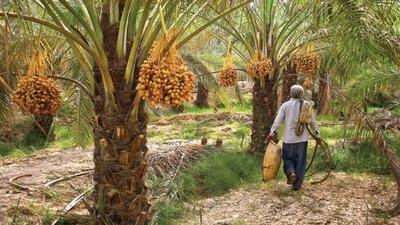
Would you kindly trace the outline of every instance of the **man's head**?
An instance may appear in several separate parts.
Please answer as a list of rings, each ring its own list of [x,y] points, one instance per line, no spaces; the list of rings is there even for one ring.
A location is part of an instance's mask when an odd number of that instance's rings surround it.
[[[300,99],[302,99],[304,94],[304,90],[302,86],[300,85],[293,85],[292,87],[291,85],[290,94],[291,98]]]

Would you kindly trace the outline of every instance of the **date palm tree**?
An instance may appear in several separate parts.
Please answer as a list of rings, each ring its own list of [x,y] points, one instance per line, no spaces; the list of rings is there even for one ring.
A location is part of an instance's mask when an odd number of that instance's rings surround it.
[[[39,61],[44,64],[47,64],[48,56],[53,52],[61,50],[53,38],[47,38],[46,34],[43,33],[41,29],[36,30],[29,24],[23,24],[13,23],[6,19],[0,30],[0,58],[3,63],[0,67],[0,120],[10,119],[14,115],[11,111],[10,99],[10,95],[16,88],[18,80],[24,77],[29,70],[34,70],[40,74],[51,73],[51,69],[46,66],[38,66],[37,64]],[[53,114],[33,114],[32,119],[34,120],[33,127],[33,131],[41,138],[46,139],[53,136],[51,128],[53,123]],[[55,63],[52,67],[56,67],[59,63]],[[9,114],[7,116],[3,114]],[[15,32],[17,30],[20,32]]]
[[[234,37],[236,40],[232,47],[235,53],[247,64],[251,63],[259,54],[264,55],[272,61],[273,69],[270,74],[261,78],[252,78],[254,85],[252,93],[253,119],[251,141],[251,151],[263,151],[265,138],[272,124],[277,108],[278,97],[277,92],[278,84],[286,73],[282,73],[298,50],[314,42],[320,41],[326,37],[326,33],[319,29],[314,29],[311,16],[315,11],[314,3],[308,2],[288,1],[284,2],[276,0],[259,0],[254,1],[235,15],[239,19],[233,20],[227,17],[222,21],[215,23],[223,32]],[[225,35],[215,34],[216,37],[227,43]]]
[[[1,17],[18,18],[45,26],[61,34],[68,43],[85,74],[85,78],[89,83],[94,84],[93,99],[95,117],[93,131],[95,146],[94,156],[95,170],[94,176],[95,186],[94,197],[95,201],[94,212],[98,224],[134,224],[138,225],[149,224],[152,212],[152,208],[148,200],[147,189],[145,182],[147,148],[146,143],[148,119],[144,110],[144,103],[137,95],[136,88],[140,68],[156,39],[165,32],[172,30],[179,30],[173,39],[177,40],[177,48],[181,47],[199,33],[219,19],[250,2],[246,1],[235,4],[203,23],[199,20],[198,26],[192,26],[193,22],[211,5],[206,1],[195,0],[190,3],[172,0],[86,0],[82,1],[62,0],[34,0],[39,9],[37,15],[45,15],[43,18],[24,14],[24,12],[0,12]],[[164,50],[167,51],[170,45],[166,45]]]

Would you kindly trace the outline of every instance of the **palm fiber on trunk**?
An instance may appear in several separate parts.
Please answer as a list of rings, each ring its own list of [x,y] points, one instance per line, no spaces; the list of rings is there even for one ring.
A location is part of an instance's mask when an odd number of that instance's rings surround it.
[[[269,132],[273,122],[277,109],[277,94],[274,88],[275,80],[273,79],[271,80],[267,77],[263,77],[265,84],[263,88],[261,85],[260,79],[255,79],[253,89],[252,95],[253,94],[252,104],[253,108],[252,119],[252,127],[251,142],[250,151],[255,152],[263,152],[264,150],[266,137]]]
[[[146,225],[150,223],[151,215],[151,206],[149,203],[145,181],[145,176],[147,165],[146,157],[147,149],[146,144],[148,119],[144,109],[144,101],[138,105],[138,117],[136,121],[131,119],[131,111],[136,95],[135,88],[137,84],[138,74],[135,74],[132,87],[125,87],[124,74],[127,64],[126,59],[118,59],[115,50],[118,32],[118,24],[110,25],[108,7],[103,8],[101,25],[104,35],[103,44],[106,51],[113,83],[115,88],[114,95],[117,107],[116,112],[106,112],[104,108],[104,103],[106,98],[103,88],[101,76],[99,69],[95,66],[94,71],[96,86],[94,102],[95,110],[94,133],[95,148],[94,155],[95,170],[94,175],[95,188],[94,197],[96,224],[101,225],[111,224],[120,225]],[[131,46],[128,45],[128,53]],[[140,71],[137,67],[135,71]],[[119,2],[123,5],[124,1]]]
[[[319,87],[318,96],[319,94],[318,101],[318,112],[321,114],[325,114],[329,113],[330,107],[331,96],[330,92],[329,79],[329,73],[326,71],[325,71],[319,81]]]
[[[295,67],[294,65],[288,64],[287,68],[283,71],[282,90],[282,103],[289,100],[290,98],[290,89],[293,85],[297,84],[297,77]]]
[[[43,115],[35,115],[34,117],[35,121],[33,125],[33,128],[35,132],[36,133],[41,137],[44,139],[52,139],[54,135],[51,129],[53,122],[53,120],[54,116],[50,114],[45,114]]]
[[[209,95],[209,91],[207,87],[203,84],[200,82],[198,82],[197,91],[196,99],[195,101],[195,105],[198,107],[208,107],[209,105],[208,101]]]

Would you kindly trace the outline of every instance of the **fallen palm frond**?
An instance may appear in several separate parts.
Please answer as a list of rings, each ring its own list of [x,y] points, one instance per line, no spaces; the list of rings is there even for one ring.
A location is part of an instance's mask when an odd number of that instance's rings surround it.
[[[60,182],[64,181],[77,177],[85,175],[94,172],[90,170],[90,171],[79,172],[79,173],[74,174],[64,177],[56,179],[46,183],[44,186],[46,187],[50,187]]]
[[[205,147],[198,145],[189,145],[182,148],[168,149],[164,151],[152,153],[149,153],[148,157],[149,169],[150,170],[148,174],[151,177],[160,177],[164,178],[169,177],[182,166],[184,168],[189,166],[192,162],[200,158],[206,154],[211,152],[214,149]]]
[[[251,114],[241,113],[221,112],[223,113],[202,114],[184,114],[175,116],[170,118],[169,121],[173,122],[184,121],[188,121],[190,120],[198,122],[220,121],[237,121],[243,123],[247,123],[251,122]]]
[[[90,194],[91,194],[94,189],[94,186],[92,186],[86,190],[73,199],[63,210],[63,213],[67,213],[73,209],[79,204]],[[53,221],[52,225],[56,225],[57,224],[61,217],[58,217],[57,219]]]
[[[373,113],[373,119],[380,129],[384,130],[397,131],[397,132],[400,131],[400,117],[395,115],[392,111],[385,109],[380,109],[382,110],[378,110]]]
[[[33,175],[31,174],[25,174],[21,175],[15,176],[9,179],[9,184],[14,187],[18,189],[26,191],[30,191],[31,189],[29,187],[18,184],[14,182],[16,180],[20,178],[26,177],[30,177]]]
[[[386,211],[392,215],[396,215],[400,214],[400,161],[395,152],[392,148],[387,142],[385,138],[383,130],[379,126],[364,110],[361,104],[357,104],[350,99],[340,88],[334,87],[332,90],[337,98],[342,102],[348,112],[348,120],[353,122],[355,124],[357,132],[356,133],[356,138],[363,136],[368,137],[372,137],[375,148],[378,151],[388,158],[390,168],[392,173],[395,178],[397,184],[398,190],[397,198],[391,208],[387,210],[380,210],[382,211]]]

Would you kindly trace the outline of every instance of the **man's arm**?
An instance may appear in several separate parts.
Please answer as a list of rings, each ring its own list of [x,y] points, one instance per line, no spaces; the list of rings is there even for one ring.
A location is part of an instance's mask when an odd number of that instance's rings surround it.
[[[314,115],[312,115],[311,126],[311,128],[317,138],[320,138],[320,131],[316,120]]]
[[[273,136],[276,134],[277,130],[282,122],[284,121],[285,117],[285,105],[282,105],[280,108],[276,117],[271,128],[270,135]]]

